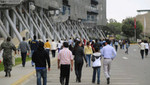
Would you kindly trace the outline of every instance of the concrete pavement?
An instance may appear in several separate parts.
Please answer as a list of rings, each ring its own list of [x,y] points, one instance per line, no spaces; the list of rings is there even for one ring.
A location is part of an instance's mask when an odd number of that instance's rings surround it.
[[[143,60],[142,60],[140,55],[138,46],[136,45],[131,45],[129,49],[129,54],[124,54],[125,50],[122,49],[117,52],[118,55],[117,56],[115,60],[113,61],[111,69],[111,81],[110,85],[149,85],[150,81],[149,82],[150,76],[150,68],[148,68],[150,64],[150,57],[146,58]],[[25,68],[24,68],[20,65],[13,67],[12,76],[11,78],[7,77],[4,77],[4,72],[0,72],[0,80],[1,84],[0,85],[36,85],[36,75],[33,74],[35,74],[34,67],[31,67],[31,63],[29,62],[27,62],[27,64]],[[95,85],[97,84],[92,84],[92,73],[93,69],[90,67],[86,67],[84,64],[82,74],[82,82],[80,83],[76,83],[75,81],[76,77],[75,76],[75,71],[71,72],[70,79],[70,85]],[[51,71],[49,73],[48,71],[47,85],[60,85],[59,80],[59,76],[60,72],[57,68],[57,62],[55,57],[52,61]],[[101,68],[101,84],[99,85],[107,85],[103,70],[103,68]]]
[[[140,57],[139,49],[138,49],[137,45],[131,45],[131,47],[129,49],[129,54],[124,54],[125,50],[120,50],[117,52],[118,54],[115,60],[113,61],[111,69],[111,81],[110,85],[148,85],[141,82],[142,79],[139,78],[140,76],[136,74],[135,70],[140,69],[141,69],[140,67],[136,68],[136,69],[134,68],[136,67],[131,64],[139,64],[138,63],[139,60],[141,62],[143,62]],[[92,84],[92,74],[93,70],[92,67],[86,67],[84,64],[82,74],[82,78],[81,83],[76,83],[75,71],[71,72],[70,79],[70,85],[98,85],[95,83],[96,84]],[[57,64],[55,61],[53,64],[50,72],[48,72],[47,85],[60,85],[59,80],[59,75],[60,71],[57,68]],[[23,85],[35,85],[36,83],[36,77],[34,74],[29,80],[23,83]],[[106,83],[106,79],[104,75],[103,68],[101,68],[101,84],[99,85],[107,85]],[[138,61],[136,63],[134,61]],[[148,74],[145,74],[142,76],[146,75]],[[150,81],[146,81],[144,82],[148,82]],[[136,50],[136,51],[134,50],[135,48]],[[136,60],[135,58],[136,55]],[[126,58],[123,58],[124,57]]]

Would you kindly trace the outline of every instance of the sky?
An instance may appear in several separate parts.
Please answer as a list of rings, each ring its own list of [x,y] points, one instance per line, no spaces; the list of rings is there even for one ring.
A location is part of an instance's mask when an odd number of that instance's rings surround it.
[[[107,0],[107,19],[111,19],[112,18],[118,21],[118,22],[122,22],[122,20],[128,17],[133,17],[139,14],[141,14],[136,11],[138,10],[145,9],[149,9],[150,11],[150,0]]]

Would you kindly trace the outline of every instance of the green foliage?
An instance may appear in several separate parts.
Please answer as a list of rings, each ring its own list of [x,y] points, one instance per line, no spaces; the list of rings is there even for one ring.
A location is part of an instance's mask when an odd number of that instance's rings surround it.
[[[15,66],[21,64],[22,62],[21,57],[17,57],[19,58],[15,58]],[[0,71],[3,71],[4,69],[3,62],[1,62],[0,65]],[[31,60],[31,58],[27,56],[26,58],[26,62]]]
[[[122,24],[118,22],[114,19],[110,19],[108,25],[107,23],[107,27],[111,30],[112,33],[116,34],[120,34],[122,30],[121,31],[122,27],[121,29],[122,25]]]
[[[134,19],[132,18],[128,18],[124,20],[123,23],[122,27],[122,31],[125,35],[127,37],[133,37],[135,33],[133,32],[135,32],[134,29],[135,31],[134,24]],[[143,27],[141,23],[138,21],[136,21],[136,37],[139,38],[139,37],[142,32]]]

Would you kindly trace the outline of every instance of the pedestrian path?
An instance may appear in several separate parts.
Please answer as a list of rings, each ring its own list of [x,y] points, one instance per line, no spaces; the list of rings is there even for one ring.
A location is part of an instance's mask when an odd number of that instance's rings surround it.
[[[22,85],[22,81],[23,83],[25,81],[33,75],[35,74],[35,69],[33,66],[32,68],[31,61],[27,61],[29,62],[26,62],[26,66],[24,67],[23,68],[21,64],[16,66],[12,68],[11,75],[11,77],[5,77],[5,72],[3,71],[0,72],[0,85]],[[51,61],[55,60],[55,58],[52,58]]]
[[[113,61],[111,69],[111,81],[110,85],[140,85],[138,81],[135,79],[136,75],[132,75],[128,74],[125,70],[122,70],[122,67],[121,69],[119,63],[122,63],[117,61],[121,61],[119,60],[123,58],[119,56],[122,56],[123,55],[121,51],[120,54],[119,52],[115,60]],[[96,83],[94,84],[92,82],[92,74],[93,70],[92,67],[86,67],[84,64],[82,74],[82,78],[81,83],[76,83],[75,79],[76,81],[76,79],[74,70],[72,73],[71,71],[70,80],[70,84],[68,85],[97,85]],[[51,70],[52,71],[48,72],[47,85],[60,85],[59,80],[60,71],[57,68],[57,61],[53,62],[51,69]],[[22,85],[35,85],[36,83],[36,77],[34,74],[28,81],[24,82],[24,84]],[[103,72],[103,68],[101,68],[101,84],[99,85],[107,85],[106,79]]]

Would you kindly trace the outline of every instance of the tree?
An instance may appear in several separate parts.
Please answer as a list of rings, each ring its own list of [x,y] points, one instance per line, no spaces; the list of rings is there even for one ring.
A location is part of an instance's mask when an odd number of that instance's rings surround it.
[[[122,25],[122,24],[118,22],[114,19],[110,19],[108,24],[107,25],[110,30],[115,34],[120,34],[121,32],[122,27],[121,29]]]
[[[125,35],[127,37],[134,37],[135,32],[134,34],[135,30],[134,25],[134,19],[132,18],[128,18],[124,20],[123,23],[122,27],[122,31]],[[136,21],[136,37],[139,38],[139,37],[142,32],[143,27],[141,23],[138,21]]]

